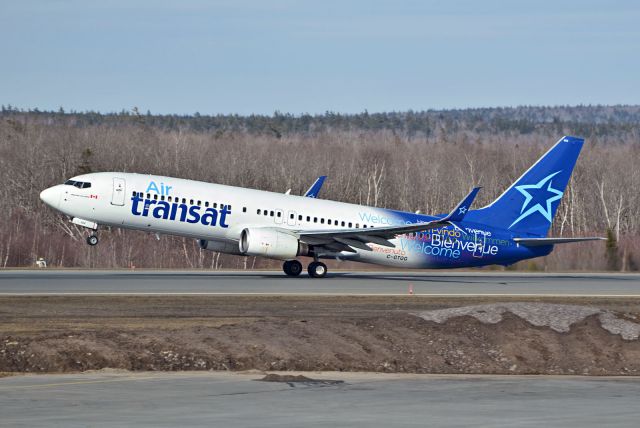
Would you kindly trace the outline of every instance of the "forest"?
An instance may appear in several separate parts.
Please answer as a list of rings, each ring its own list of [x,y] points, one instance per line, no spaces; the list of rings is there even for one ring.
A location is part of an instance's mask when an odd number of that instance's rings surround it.
[[[479,207],[492,201],[563,135],[578,135],[587,140],[550,232],[555,236],[606,236],[608,241],[560,246],[548,257],[518,263],[508,269],[556,271],[640,271],[640,106],[578,106],[494,108],[347,114],[334,113],[293,115],[276,112],[271,115],[158,115],[134,109],[111,113],[27,110],[2,105],[0,117],[0,205],[4,218],[0,225],[0,267],[31,267],[40,256],[52,267],[238,269],[278,267],[280,262],[225,255],[201,250],[194,240],[116,229],[100,229],[101,244],[91,248],[83,242],[87,233],[39,201],[39,191],[83,172],[118,171],[157,174],[279,192],[303,193],[318,175],[329,175],[320,197],[328,199],[431,214],[446,212],[474,186],[483,186],[474,206]],[[362,269],[371,266],[336,262],[333,268]]]

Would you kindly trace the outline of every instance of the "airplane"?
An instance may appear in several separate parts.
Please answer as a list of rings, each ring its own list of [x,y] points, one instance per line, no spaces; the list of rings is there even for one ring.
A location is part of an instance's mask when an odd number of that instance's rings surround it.
[[[522,260],[549,255],[557,244],[604,239],[596,237],[546,237],[584,142],[582,138],[564,136],[493,202],[479,209],[470,208],[480,188],[476,187],[447,214],[428,215],[319,199],[315,198],[325,178],[320,177],[304,196],[299,196],[161,176],[116,172],[102,172],[80,175],[42,191],[40,197],[43,202],[71,218],[71,222],[94,231],[86,240],[89,245],[97,245],[98,237],[95,233],[99,226],[118,227],[198,239],[201,249],[244,256],[260,256],[283,261],[283,270],[286,275],[297,276],[304,270],[298,256],[308,256],[314,259],[306,268],[312,278],[324,278],[327,273],[326,259],[348,260],[402,268],[425,269],[476,267],[488,265],[509,265]]]

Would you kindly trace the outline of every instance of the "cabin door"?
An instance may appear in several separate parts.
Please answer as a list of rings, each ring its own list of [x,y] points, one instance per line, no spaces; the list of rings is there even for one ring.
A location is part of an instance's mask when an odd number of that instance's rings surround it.
[[[486,235],[484,234],[475,233],[474,236],[475,247],[474,248],[473,256],[478,258],[482,258],[484,253],[484,249],[486,245]]]
[[[111,205],[123,206],[125,202],[126,186],[125,179],[121,178],[113,178],[113,189]]]
[[[276,209],[275,211],[275,215],[274,220],[276,224],[282,224],[283,222],[283,210],[279,209]]]
[[[288,213],[287,220],[287,224],[290,226],[295,226],[296,224],[296,212],[294,211],[289,211]]]

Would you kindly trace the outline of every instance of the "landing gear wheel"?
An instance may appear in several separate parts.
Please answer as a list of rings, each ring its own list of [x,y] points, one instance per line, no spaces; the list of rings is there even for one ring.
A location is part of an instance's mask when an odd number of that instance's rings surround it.
[[[302,271],[302,265],[299,261],[295,260],[290,260],[292,261],[285,261],[283,265],[283,271],[289,276],[299,276]]]
[[[98,237],[95,235],[91,235],[87,237],[86,241],[88,245],[93,246],[97,245],[99,241]]]
[[[327,267],[324,263],[315,261],[309,264],[307,269],[309,274],[312,278],[322,278],[326,276],[327,272]]]

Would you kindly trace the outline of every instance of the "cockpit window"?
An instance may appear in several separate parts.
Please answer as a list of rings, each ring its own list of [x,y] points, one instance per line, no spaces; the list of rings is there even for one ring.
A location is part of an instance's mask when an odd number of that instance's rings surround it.
[[[80,189],[84,189],[92,187],[90,182],[83,182],[71,180],[67,180],[64,184],[66,185],[70,185],[76,187]]]

